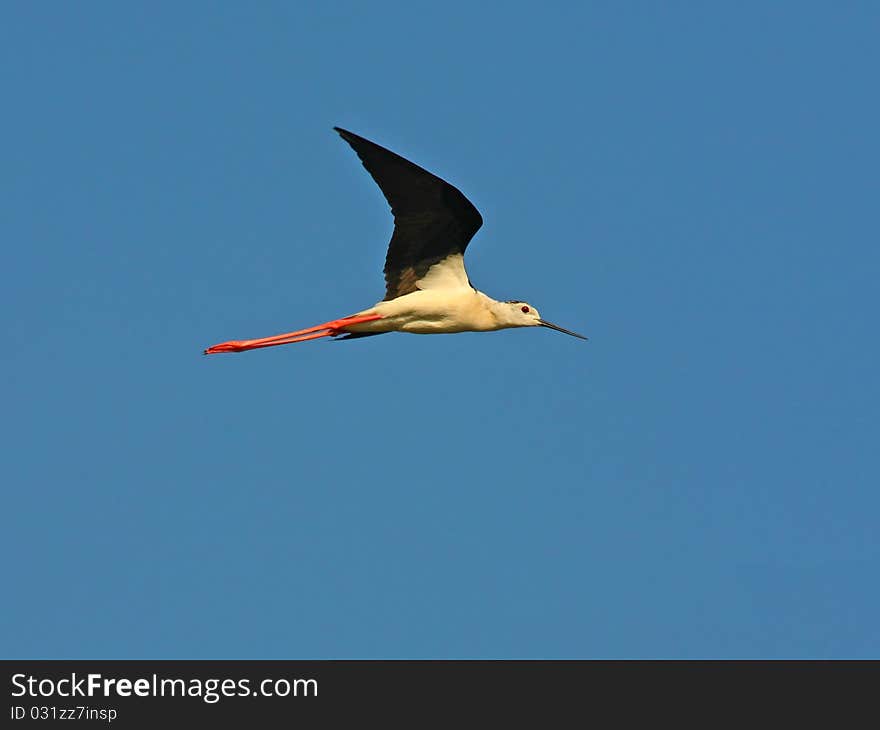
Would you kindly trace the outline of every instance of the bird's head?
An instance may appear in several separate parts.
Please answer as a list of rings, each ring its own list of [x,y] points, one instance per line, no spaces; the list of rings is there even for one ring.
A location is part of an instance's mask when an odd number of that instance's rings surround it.
[[[587,340],[584,336],[568,330],[546,321],[541,318],[537,310],[528,303],[516,300],[502,302],[502,307],[499,313],[505,327],[520,327],[539,326],[546,327],[576,337]]]

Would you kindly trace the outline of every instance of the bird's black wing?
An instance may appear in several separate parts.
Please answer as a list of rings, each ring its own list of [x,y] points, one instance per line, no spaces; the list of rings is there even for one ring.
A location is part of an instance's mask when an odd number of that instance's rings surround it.
[[[344,335],[339,337],[335,337],[334,341],[336,342],[359,338],[375,336],[388,333],[382,332],[378,332],[376,333],[348,333]]]
[[[432,267],[454,254],[463,254],[469,242],[482,224],[482,218],[478,210],[457,188],[402,157],[368,140],[338,127],[333,128],[349,143],[382,191],[391,207],[395,223],[385,262],[386,301],[418,290],[417,283]]]

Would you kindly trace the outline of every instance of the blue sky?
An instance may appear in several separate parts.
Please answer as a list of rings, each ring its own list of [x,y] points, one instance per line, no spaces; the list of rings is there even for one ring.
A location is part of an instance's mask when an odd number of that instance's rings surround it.
[[[0,72],[3,91],[0,229],[4,277],[2,561],[5,589],[0,646],[6,658],[392,658],[880,657],[877,329],[880,10],[875,3],[116,3],[56,4],[16,2],[0,9]],[[429,337],[391,335],[346,343],[316,342],[206,359],[200,350],[221,340],[277,334],[348,314],[382,298],[381,268],[392,224],[385,200],[332,126],[341,125],[395,150],[460,187],[486,219],[467,254],[471,280],[491,297],[528,300],[548,319],[590,336],[588,343],[542,329]]]

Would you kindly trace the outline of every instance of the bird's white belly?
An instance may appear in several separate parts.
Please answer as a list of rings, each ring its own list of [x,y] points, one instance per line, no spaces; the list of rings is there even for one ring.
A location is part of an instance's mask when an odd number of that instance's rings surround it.
[[[420,290],[393,300],[380,302],[373,307],[358,314],[379,314],[382,319],[345,328],[355,332],[378,332],[399,331],[417,334],[455,333],[469,331],[484,331],[498,329],[495,320],[484,301],[488,297],[471,289]]]

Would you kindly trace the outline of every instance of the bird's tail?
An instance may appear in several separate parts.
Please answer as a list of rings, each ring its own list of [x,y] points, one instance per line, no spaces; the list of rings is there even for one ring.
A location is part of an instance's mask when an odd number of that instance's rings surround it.
[[[335,320],[309,328],[270,337],[238,341],[229,341],[212,346],[204,350],[204,354],[212,354],[244,351],[316,339],[328,336],[334,336],[346,332],[346,326],[382,319],[380,315],[376,314],[371,315],[351,316]]]

